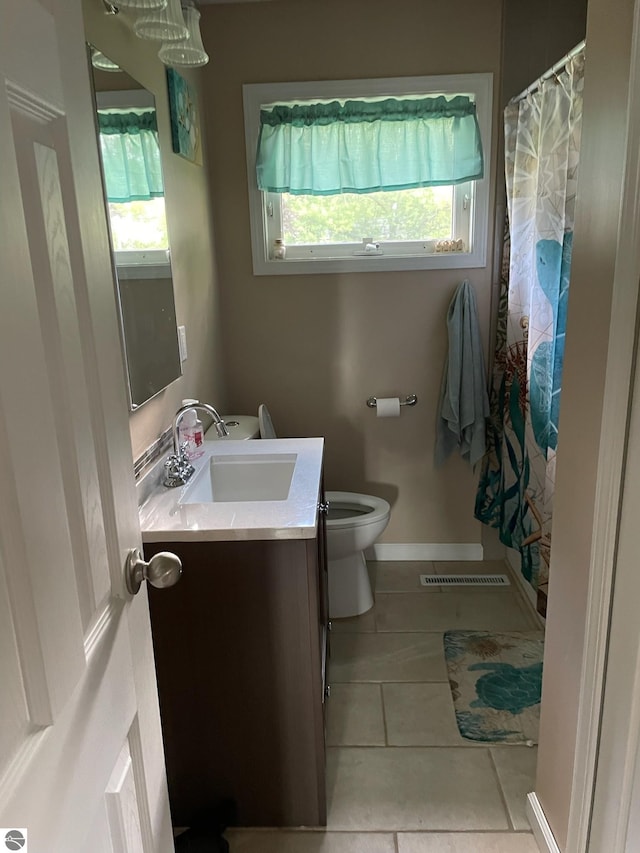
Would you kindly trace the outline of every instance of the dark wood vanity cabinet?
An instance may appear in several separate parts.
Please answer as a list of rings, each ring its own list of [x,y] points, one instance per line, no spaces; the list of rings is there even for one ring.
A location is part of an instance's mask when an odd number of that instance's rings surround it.
[[[145,558],[165,549],[175,552],[183,561],[183,576],[176,586],[162,591],[149,587],[150,609],[173,825],[185,826],[223,801],[234,802],[237,826],[325,825],[326,820],[324,711],[328,607],[324,515],[319,512],[318,535],[312,539],[146,543]]]

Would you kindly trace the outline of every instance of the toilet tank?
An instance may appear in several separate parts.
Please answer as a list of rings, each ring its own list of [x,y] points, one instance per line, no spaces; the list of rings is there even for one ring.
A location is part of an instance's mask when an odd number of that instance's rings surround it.
[[[206,431],[204,437],[205,442],[214,441],[255,439],[260,437],[259,422],[257,416],[239,415],[221,415],[228,429],[229,435],[221,437],[217,433],[213,423]]]

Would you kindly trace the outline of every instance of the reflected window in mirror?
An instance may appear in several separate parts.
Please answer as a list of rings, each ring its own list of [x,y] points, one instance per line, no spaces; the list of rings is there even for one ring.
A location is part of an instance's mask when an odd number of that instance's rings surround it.
[[[103,183],[120,311],[123,347],[126,362],[131,409],[136,409],[183,374],[178,344],[168,230],[165,215],[165,196],[162,163],[162,148],[159,137],[154,96],[102,54],[90,48],[96,107],[96,127],[101,158]]]
[[[144,89],[100,91],[96,94],[99,137],[104,176],[105,191],[109,213],[113,246],[117,266],[128,268],[143,265],[165,266],[168,275],[168,254],[169,247],[165,211],[164,188],[154,97]]]

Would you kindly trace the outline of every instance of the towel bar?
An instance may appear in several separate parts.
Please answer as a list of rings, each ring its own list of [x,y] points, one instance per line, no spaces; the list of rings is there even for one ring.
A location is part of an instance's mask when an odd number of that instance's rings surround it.
[[[400,406],[416,406],[418,398],[415,394],[411,394],[400,400]],[[366,405],[371,408],[376,408],[377,404],[377,397],[371,397],[366,400]]]

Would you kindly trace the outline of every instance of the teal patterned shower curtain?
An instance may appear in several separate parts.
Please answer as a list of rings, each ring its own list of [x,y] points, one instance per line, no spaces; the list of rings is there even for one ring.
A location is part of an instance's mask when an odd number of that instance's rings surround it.
[[[488,452],[483,459],[475,509],[476,518],[498,529],[502,543],[521,552],[521,572],[537,593],[538,609],[544,615],[546,607],[562,373],[581,130],[584,50],[569,61],[562,72],[546,80],[538,90],[505,109],[505,166],[508,216],[505,232],[495,358],[490,398],[491,415],[488,433]]]

